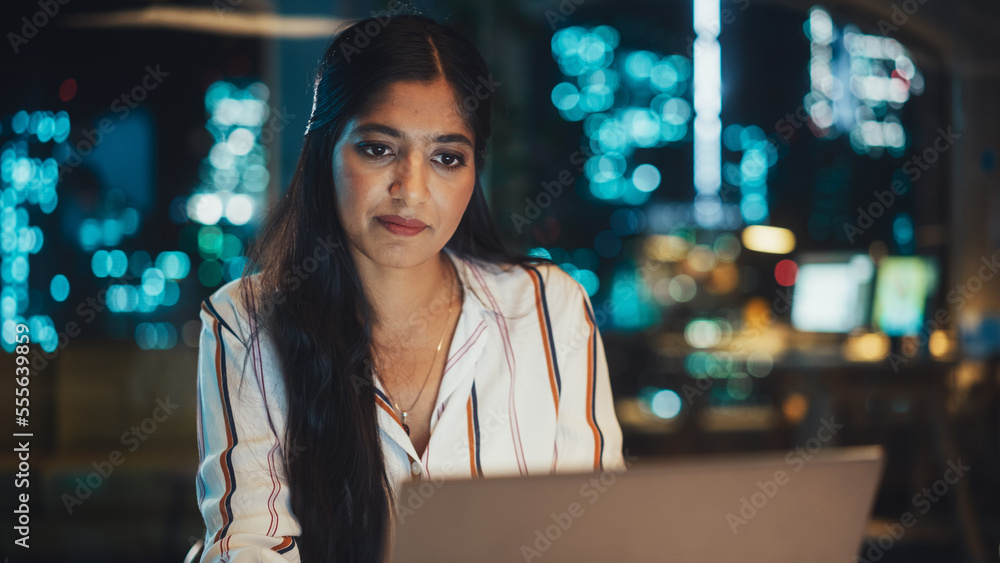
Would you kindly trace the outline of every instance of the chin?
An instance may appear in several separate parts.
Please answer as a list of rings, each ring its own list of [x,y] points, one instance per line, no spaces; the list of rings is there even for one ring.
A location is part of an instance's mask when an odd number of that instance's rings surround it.
[[[384,267],[399,268],[407,268],[419,265],[436,256],[443,249],[443,245],[439,246],[430,244],[381,243],[383,244],[373,244],[362,251],[371,261]]]

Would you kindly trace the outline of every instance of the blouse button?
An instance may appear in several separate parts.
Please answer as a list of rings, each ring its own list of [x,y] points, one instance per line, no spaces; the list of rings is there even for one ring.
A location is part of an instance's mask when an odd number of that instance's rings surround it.
[[[418,476],[421,474],[422,470],[420,463],[417,461],[413,461],[411,465],[411,472],[413,476]]]

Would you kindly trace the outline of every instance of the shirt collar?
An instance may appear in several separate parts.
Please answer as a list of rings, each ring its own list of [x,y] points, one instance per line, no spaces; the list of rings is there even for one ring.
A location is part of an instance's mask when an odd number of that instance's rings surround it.
[[[467,308],[484,314],[492,315],[502,314],[495,297],[499,293],[494,278],[498,272],[499,266],[474,259],[468,259],[460,256],[451,249],[446,247],[444,249],[455,266],[463,285],[464,296],[463,313]]]
[[[451,358],[476,332],[481,332],[460,360],[444,374],[439,388],[438,397],[446,401],[464,379],[472,374],[471,370],[463,370],[459,365],[477,361],[488,339],[488,334],[478,327],[484,322],[488,324],[500,314],[499,306],[494,296],[498,293],[493,277],[497,266],[463,258],[454,253],[451,249],[444,248],[453,263],[463,285],[463,303],[453,339],[446,358]],[[378,414],[379,424],[386,434],[404,449],[412,459],[420,459],[418,454],[396,415],[380,381],[377,377],[374,382],[377,390],[376,402],[385,404],[379,405]]]

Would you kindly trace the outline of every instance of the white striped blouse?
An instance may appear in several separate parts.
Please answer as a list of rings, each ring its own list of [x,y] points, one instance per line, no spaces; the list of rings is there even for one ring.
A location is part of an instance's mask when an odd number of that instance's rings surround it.
[[[622,469],[622,435],[613,404],[604,349],[587,294],[579,283],[556,266],[514,267],[505,272],[494,266],[467,261],[446,250],[456,267],[466,292],[430,422],[431,433],[426,450],[419,456],[390,406],[382,387],[376,381],[376,399],[382,446],[390,479],[396,488],[407,479],[475,478]],[[291,509],[283,462],[285,404],[281,368],[271,341],[262,334],[244,365],[249,324],[236,281],[228,282],[203,302],[197,386],[199,465],[196,481],[199,506],[207,526],[203,561],[300,561],[296,541],[301,529]],[[240,385],[245,364],[247,379]]]

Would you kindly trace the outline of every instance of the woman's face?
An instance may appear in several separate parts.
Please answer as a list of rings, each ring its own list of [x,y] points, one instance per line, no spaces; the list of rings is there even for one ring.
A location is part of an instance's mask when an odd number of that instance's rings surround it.
[[[347,122],[334,148],[333,176],[340,219],[356,261],[361,259],[358,253],[384,267],[405,268],[421,264],[438,254],[454,233],[472,195],[475,180],[474,159],[474,133],[459,113],[454,90],[442,79],[432,82],[397,82],[387,87],[367,113]],[[409,220],[415,227],[398,226],[404,220]]]

